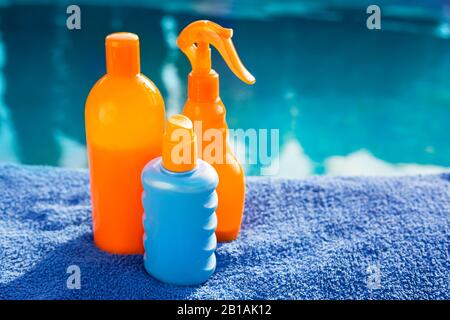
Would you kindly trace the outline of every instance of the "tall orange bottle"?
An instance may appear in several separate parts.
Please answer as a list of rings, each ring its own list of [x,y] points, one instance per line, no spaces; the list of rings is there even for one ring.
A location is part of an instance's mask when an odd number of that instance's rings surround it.
[[[181,32],[177,40],[177,45],[188,58],[192,66],[192,70],[188,78],[188,98],[184,108],[183,113],[191,119],[198,130],[198,124],[201,124],[202,133],[197,131],[200,157],[211,164],[216,170],[219,176],[219,183],[217,188],[218,198],[218,207],[216,211],[218,222],[216,236],[219,241],[230,241],[237,238],[241,226],[245,195],[245,185],[243,169],[233,154],[227,140],[228,138],[225,107],[219,95],[219,75],[211,67],[211,51],[209,45],[213,45],[220,53],[229,67],[239,79],[248,84],[253,84],[255,79],[242,64],[232,42],[232,29],[223,28],[219,25],[207,20],[202,20],[191,23]],[[210,157],[209,150],[216,149],[209,144],[218,142],[211,138],[211,142],[203,141],[209,129],[215,129],[221,134],[222,150],[219,156],[215,154]],[[214,132],[210,131],[211,137],[215,136]]]
[[[88,96],[85,109],[86,131],[89,161],[93,218],[94,241],[98,247],[111,253],[124,254],[134,254],[143,253],[143,233],[142,218],[143,210],[141,202],[142,188],[140,180],[141,172],[146,163],[161,154],[162,139],[165,119],[164,102],[156,86],[140,72],[140,62],[139,39],[136,34],[122,32],[106,36],[106,62],[107,72],[94,86]]]

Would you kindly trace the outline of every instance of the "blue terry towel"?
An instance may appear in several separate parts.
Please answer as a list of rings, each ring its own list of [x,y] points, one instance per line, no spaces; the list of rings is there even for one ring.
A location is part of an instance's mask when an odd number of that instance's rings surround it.
[[[92,236],[88,176],[87,171],[25,166],[0,165],[0,299],[136,299],[387,299],[450,299],[449,270],[450,174],[392,178],[313,178],[302,181],[255,178],[248,178],[245,215],[242,231],[237,241],[219,245],[217,252],[217,271],[206,284],[194,287],[180,287],[163,284],[149,276],[144,270],[142,256],[121,256],[104,253],[94,246]],[[66,283],[69,276],[66,269],[72,265],[79,266],[81,274],[81,289],[68,289]]]

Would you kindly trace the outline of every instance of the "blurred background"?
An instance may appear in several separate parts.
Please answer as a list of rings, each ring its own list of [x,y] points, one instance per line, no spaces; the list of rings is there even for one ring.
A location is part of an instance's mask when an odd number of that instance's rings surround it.
[[[117,30],[135,32],[140,36],[142,72],[156,84],[163,95],[169,115],[180,112],[186,99],[186,81],[190,67],[186,58],[175,45],[175,39],[183,27],[196,19],[209,19],[234,30],[233,40],[244,63],[257,79],[255,86],[247,86],[234,76],[217,53],[213,52],[213,66],[221,76],[221,96],[227,108],[229,128],[255,128],[280,129],[279,177],[303,177],[315,174],[328,175],[389,175],[439,172],[450,168],[450,0],[421,0],[389,1],[341,0],[279,1],[271,0],[163,1],[115,0],[43,1],[0,1],[0,162],[7,162],[72,167],[87,167],[84,121],[84,103],[91,87],[105,72],[104,37]],[[81,30],[67,30],[66,25],[66,9],[71,3],[81,7]],[[381,30],[368,30],[366,26],[366,9],[371,3],[381,7]],[[247,175],[259,175],[258,166],[246,167]]]

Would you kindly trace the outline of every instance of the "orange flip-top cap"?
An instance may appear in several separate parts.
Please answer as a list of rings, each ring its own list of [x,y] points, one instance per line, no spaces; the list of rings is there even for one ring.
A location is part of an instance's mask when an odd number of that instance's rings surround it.
[[[192,170],[196,167],[197,161],[197,155],[196,138],[191,120],[187,117],[181,114],[177,114],[170,117],[167,122],[166,129],[163,139],[162,156],[162,164],[165,169],[174,172],[184,172]]]
[[[119,75],[135,75],[140,73],[140,67],[139,38],[136,34],[125,32],[120,32],[116,33],[113,33],[107,36],[105,41],[106,49],[106,61],[108,74]]]

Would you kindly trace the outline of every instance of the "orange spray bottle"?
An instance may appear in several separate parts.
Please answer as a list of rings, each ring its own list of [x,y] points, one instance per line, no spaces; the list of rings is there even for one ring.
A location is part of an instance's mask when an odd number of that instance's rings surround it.
[[[141,200],[142,188],[140,180],[141,172],[146,163],[161,154],[165,117],[164,102],[156,86],[140,72],[139,37],[131,33],[115,33],[106,37],[106,57],[107,73],[94,86],[88,96],[85,109],[86,132],[90,172],[94,239],[97,246],[108,252],[122,254],[135,254],[144,252],[143,245],[142,207]]]
[[[248,84],[253,84],[255,79],[241,62],[231,39],[232,35],[232,29],[224,28],[217,24],[206,20],[190,23],[180,34],[177,40],[177,44],[181,50],[188,58],[192,66],[192,70],[188,78],[188,98],[182,113],[193,121],[199,138],[199,156],[215,168],[219,176],[219,183],[217,188],[218,198],[218,207],[216,211],[218,222],[216,236],[219,241],[230,241],[237,238],[240,228],[244,206],[245,190],[245,185],[243,169],[232,152],[227,140],[228,138],[225,107],[219,95],[219,75],[211,67],[211,51],[209,45],[213,45],[220,53],[229,67],[239,79]],[[207,133],[209,129],[214,129],[220,134],[222,143],[221,150],[210,146],[211,142],[217,144],[215,132]],[[203,132],[198,133],[199,123]]]

